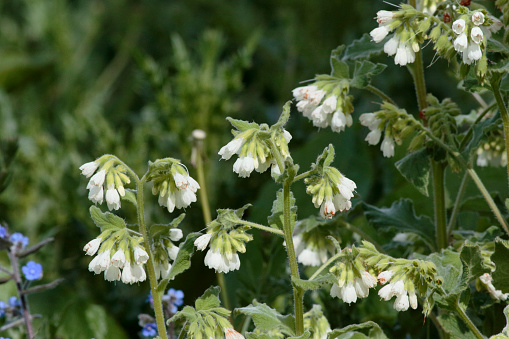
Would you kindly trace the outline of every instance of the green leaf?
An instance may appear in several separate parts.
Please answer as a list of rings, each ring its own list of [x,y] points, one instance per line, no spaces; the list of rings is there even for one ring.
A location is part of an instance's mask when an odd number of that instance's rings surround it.
[[[351,44],[347,46],[345,51],[342,57],[343,60],[347,60],[364,59],[370,58],[374,55],[379,54],[383,51],[383,44],[375,43],[371,38],[369,34],[365,33],[360,39],[354,40]]]
[[[170,224],[155,224],[150,227],[150,236],[152,239],[169,236],[169,232],[170,230],[178,227],[178,226],[184,218],[185,217],[185,213],[183,213],[174,219],[172,221]]]
[[[255,300],[251,305],[244,307],[235,309],[235,313],[241,313],[251,317],[252,318],[256,328],[261,331],[268,331],[278,329],[282,333],[290,336],[295,334],[294,326],[295,322],[294,317],[289,315],[285,316],[279,314],[276,310],[271,308],[265,304],[259,303]]]
[[[332,67],[332,75],[337,78],[342,79],[349,79],[349,68],[347,64],[346,63],[336,59],[332,59],[331,61]]]
[[[503,59],[494,65],[489,67],[490,71],[498,73],[508,73],[509,71],[509,59]]]
[[[367,60],[357,61],[356,60],[353,76],[350,82],[350,86],[357,88],[363,88],[369,85],[371,77],[381,73],[387,66],[383,64],[375,64]]]
[[[442,314],[438,316],[438,320],[442,326],[445,332],[451,335],[452,338],[471,339],[476,339],[476,337],[468,328],[465,323],[453,314]]]
[[[490,337],[490,339],[505,339],[509,338],[509,305],[505,307],[503,312],[506,319],[506,326],[503,328],[501,333]]]
[[[503,53],[509,55],[509,46],[499,41],[494,39],[489,39],[491,40],[488,40],[487,50],[493,52]]]
[[[267,334],[260,334],[250,333],[246,333],[246,339],[274,339],[274,336]]]
[[[279,118],[277,123],[272,126],[271,125],[271,130],[274,128],[278,128],[282,127],[288,122],[290,115],[290,109],[292,101],[287,101],[283,107],[283,111]]]
[[[94,222],[102,231],[110,229],[115,230],[119,230],[127,227],[126,226],[125,221],[121,218],[109,212],[103,213],[100,209],[95,206],[90,206],[90,212],[91,216]]]
[[[472,135],[471,139],[462,152],[462,154],[465,159],[469,159],[472,154],[477,150],[481,141],[486,135],[487,130],[496,126],[497,122],[500,118],[500,114],[498,113],[493,116],[487,119],[483,120],[479,122],[473,127],[472,131]]]
[[[429,157],[425,148],[421,149],[407,155],[402,159],[396,162],[395,165],[402,175],[420,192],[424,195],[429,197],[428,189],[430,173],[430,161]]]
[[[207,289],[202,296],[198,298],[195,302],[195,307],[197,311],[202,311],[209,310],[213,308],[221,306],[220,305],[220,298],[219,300],[220,287],[216,286],[212,286]]]
[[[179,274],[187,270],[191,265],[191,258],[194,253],[195,248],[194,245],[194,241],[202,234],[198,232],[194,232],[187,235],[185,242],[181,242],[179,246],[179,251],[175,260],[167,277],[160,284],[160,286],[165,286],[168,281],[172,279]]]
[[[463,276],[462,281],[468,283],[474,280],[483,274],[491,271],[485,264],[483,258],[481,254],[481,249],[479,245],[468,242],[466,242],[461,249],[460,258],[463,264]]]
[[[344,338],[342,339],[351,338],[356,338],[363,339],[367,338],[372,339],[387,339],[387,337],[382,330],[378,324],[372,321],[368,321],[360,324],[353,324],[345,327],[341,329],[334,329],[333,331],[329,332],[327,337],[328,339],[339,338]],[[364,332],[357,332],[362,331]]]
[[[496,289],[500,289],[503,293],[509,293],[509,244],[505,241],[501,239],[496,239],[495,244],[495,250],[492,256],[491,255],[491,260],[495,263],[496,269],[492,275],[494,281],[493,283]]]
[[[433,223],[428,216],[416,216],[412,201],[408,199],[401,199],[401,200],[394,202],[390,208],[380,208],[364,203],[365,214],[368,221],[373,224],[375,228],[385,231],[394,229],[400,232],[413,233],[419,235],[432,251],[435,247],[434,242],[434,234],[435,232]]]
[[[466,278],[463,274],[463,262],[461,261],[460,254],[456,252],[447,249],[439,253],[434,253],[426,258],[434,263],[437,269],[437,275],[442,277],[443,279],[442,287],[447,294],[459,293],[466,289],[468,284],[462,279]]]
[[[137,203],[136,190],[130,189],[125,189],[125,194],[122,198],[122,200],[126,200],[132,203],[137,207]]]
[[[268,224],[272,227],[278,229],[283,230],[284,214],[284,196],[283,189],[280,189],[276,194],[276,198],[273,203],[272,209],[271,210],[272,214],[268,218]],[[297,206],[295,205],[296,199],[295,199],[292,191],[290,191],[290,212],[292,231],[297,219]]]
[[[225,118],[238,130],[242,132],[247,130],[255,128],[259,128],[259,125],[255,123],[251,123],[241,120],[234,119],[230,117]]]
[[[167,324],[171,323],[183,318],[187,321],[192,322],[196,320],[197,316],[196,317],[196,312],[194,308],[190,306],[186,306],[169,319],[167,320]]]
[[[293,336],[286,338],[289,339],[309,339],[311,337],[311,333],[308,331],[307,331],[300,336]]]
[[[328,273],[320,276],[312,281],[308,280],[300,279],[293,277],[292,278],[292,284],[295,286],[304,290],[314,290],[319,289],[326,285],[331,285],[329,284],[337,283],[337,279],[332,273]]]

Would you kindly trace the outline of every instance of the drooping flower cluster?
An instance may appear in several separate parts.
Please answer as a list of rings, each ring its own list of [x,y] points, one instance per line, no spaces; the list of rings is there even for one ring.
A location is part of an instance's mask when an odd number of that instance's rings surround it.
[[[92,162],[89,162],[82,165],[80,169],[85,177],[90,178],[87,188],[89,191],[88,199],[95,204],[102,204],[105,198],[109,210],[118,210],[121,206],[121,197],[125,197],[125,192],[124,185],[130,183],[130,179],[127,175],[127,170],[125,166],[119,162],[117,158],[109,155],[105,155]]]
[[[349,89],[349,85],[348,81],[326,76],[327,80],[318,80],[311,85],[295,88],[292,92],[294,97],[297,101],[297,108],[304,116],[312,121],[314,126],[321,128],[331,127],[332,131],[339,132],[344,131],[347,126],[350,127],[353,121],[351,114],[353,112],[352,97],[348,95]]]
[[[315,207],[320,209],[320,215],[325,219],[331,219],[336,213],[336,212],[350,209],[352,205],[350,200],[354,195],[354,191],[357,184],[340,173],[336,168],[329,166],[324,166],[322,174],[304,179],[307,186],[306,192],[312,196],[312,201]]]
[[[377,278],[374,276],[364,268],[364,263],[358,255],[358,251],[355,247],[351,249],[344,249],[335,265],[330,268],[330,272],[336,276],[337,282],[333,284],[330,291],[330,295],[333,297],[337,297],[347,304],[355,303],[358,298],[366,298],[369,294],[369,289],[374,288],[377,284]]]
[[[252,235],[245,232],[251,228],[242,224],[241,218],[244,211],[248,206],[242,208],[237,210],[218,210],[218,218],[207,225],[207,233],[197,238],[194,243],[198,250],[203,251],[208,246],[210,247],[205,257],[204,261],[205,265],[219,273],[226,273],[240,268],[240,261],[238,253],[246,253],[245,243],[253,239]]]
[[[311,329],[312,333],[311,339],[327,339],[327,335],[331,330],[330,325],[326,317],[324,316],[320,305],[313,305],[312,309],[304,314],[304,328]]]
[[[492,298],[496,300],[505,301],[509,298],[509,293],[502,293],[502,291],[495,288],[492,282],[494,280],[493,279],[491,275],[492,274],[486,273],[479,277],[480,280],[484,285]]]
[[[239,155],[233,166],[233,171],[243,178],[248,177],[255,170],[260,173],[265,172],[270,166],[273,173],[280,174],[280,170],[278,166],[273,152],[278,151],[284,161],[289,155],[288,144],[292,138],[291,134],[283,128],[271,129],[265,124],[259,125],[255,123],[249,123],[229,118],[230,123],[238,129],[231,132],[234,134],[234,139],[221,148],[218,153],[222,159],[228,160],[235,154]]]
[[[121,281],[126,284],[131,284],[146,280],[146,274],[143,266],[147,261],[149,257],[142,244],[142,238],[135,238],[130,236],[126,230],[122,230],[114,232],[113,230],[106,230],[98,237],[88,243],[83,247],[86,254],[91,256],[96,255],[89,265],[89,271],[93,272],[97,274],[104,272],[104,278],[108,281]]]
[[[165,206],[171,214],[175,208],[180,209],[188,207],[193,202],[197,202],[196,193],[200,186],[197,181],[192,178],[188,173],[187,168],[176,159],[168,158],[156,160],[155,162],[149,162],[149,173],[146,180],[153,182],[152,194],[159,195],[158,201],[161,206]]]
[[[182,230],[178,228],[171,228],[166,230],[166,232],[156,234],[152,239],[152,251],[154,258],[154,265],[156,277],[158,279],[166,279],[172,267],[169,261],[174,261],[179,253],[179,247],[172,242],[182,239],[183,235]]]
[[[504,139],[502,135],[498,135],[497,137],[492,137],[487,141],[481,144],[476,152],[477,154],[477,166],[483,167],[490,166],[497,167],[501,166],[503,167],[507,166],[507,153],[505,147]]]
[[[379,290],[378,294],[383,300],[388,301],[395,296],[394,309],[398,311],[406,311],[409,307],[409,306],[416,310],[417,306],[417,296],[415,292],[415,288],[411,280],[402,280],[391,279],[394,275],[393,271],[390,270],[381,272],[378,276],[378,279],[382,285],[389,283]]]
[[[296,224],[293,235],[293,240],[298,263],[309,266],[319,266],[325,263],[329,257],[329,253],[333,253],[334,249],[333,245],[326,239],[326,236],[331,235],[332,228],[325,225],[321,225],[318,221],[315,220],[315,225],[306,225],[300,221]]]

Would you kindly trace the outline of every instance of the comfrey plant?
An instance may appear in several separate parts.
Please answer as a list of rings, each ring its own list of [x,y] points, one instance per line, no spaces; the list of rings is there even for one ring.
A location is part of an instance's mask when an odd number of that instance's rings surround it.
[[[332,143],[324,149],[307,171],[301,172],[290,152],[291,135],[286,129],[292,106],[291,102],[286,104],[278,121],[271,125],[227,118],[233,127],[233,138],[217,152],[224,161],[234,160],[231,170],[242,178],[250,177],[255,171],[263,175],[270,169],[271,178],[280,186],[266,225],[245,220],[249,204],[237,209],[219,209],[215,220],[211,219],[202,178],[195,182],[178,160],[170,158],[149,162],[149,169],[141,179],[116,156],[105,155],[80,167],[89,180],[89,199],[97,205],[105,202],[110,211],[120,209],[122,200],[133,202],[138,212],[138,225],[130,226],[117,216],[93,206],[89,212],[102,233],[83,248],[88,255],[95,256],[88,268],[96,274],[103,273],[106,280],[133,284],[149,279],[155,318],[145,315],[139,318],[143,336],[167,338],[167,324],[173,330],[181,323],[180,338],[383,338],[388,325],[369,321],[335,329],[325,295],[350,307],[374,297],[390,303],[394,313],[418,309],[435,327],[431,335],[444,338],[508,338],[509,326],[488,326],[503,314],[498,304],[505,304],[509,294],[508,264],[509,246],[509,228],[498,197],[494,199],[473,166],[507,166],[509,114],[505,105],[509,50],[501,30],[509,20],[509,3],[505,0],[495,2],[503,14],[503,22],[487,9],[468,1],[411,0],[392,11],[378,11],[374,30],[347,46],[340,46],[331,53],[331,75],[318,75],[310,82],[293,90],[296,106],[295,110],[311,120],[314,126],[340,133],[358,121],[370,130],[365,138],[369,145],[379,145],[384,158],[403,156],[395,165],[405,179],[427,198],[432,190],[433,218],[416,215],[411,199],[402,199],[383,209],[353,200],[358,185],[333,165],[335,149]],[[172,290],[164,294],[169,281],[188,268],[193,250],[207,251],[203,264],[216,272],[224,293],[223,274],[238,270],[247,256],[247,244],[256,237],[253,228],[283,239],[289,266],[287,280],[293,295],[293,307],[288,315],[254,299],[249,306],[236,308],[233,315],[245,315],[243,327],[235,329],[231,311],[221,306],[218,287],[210,287],[193,305],[180,308],[182,293]],[[480,106],[467,114],[450,98],[438,99],[439,93],[428,93],[424,75],[422,50],[427,47],[436,51],[435,58],[445,58],[462,82],[462,88],[473,93]],[[206,226],[205,233],[191,233],[176,247],[183,234],[177,227],[184,215],[165,225],[145,226],[143,188],[145,183],[152,183],[152,192],[169,212],[187,207],[201,196]],[[409,70],[414,81],[418,107],[401,108],[398,102],[373,85],[371,80],[384,71],[387,66],[367,59],[383,53],[394,58],[394,63]],[[379,110],[355,116],[353,90],[367,90],[380,97]],[[316,214],[298,221],[293,184],[303,181]],[[465,187],[470,177],[491,213],[468,204]],[[199,177],[203,177],[200,152],[206,133],[194,131],[193,163],[197,166]],[[446,186],[446,176],[454,179],[460,172],[464,176],[456,190]],[[134,189],[123,188],[132,182],[136,183]],[[343,238],[345,230],[356,235]],[[509,320],[507,306],[503,312]]]
[[[43,268],[41,264],[33,260],[25,261],[26,257],[37,252],[45,245],[53,241],[53,238],[46,239],[39,243],[29,247],[29,238],[18,232],[10,233],[7,227],[0,225],[0,250],[6,251],[10,262],[10,268],[0,266],[0,271],[5,274],[1,278],[0,283],[4,284],[13,281],[15,284],[18,296],[12,296],[6,301],[0,301],[0,319],[3,319],[3,323],[0,328],[0,332],[12,330],[24,325],[27,338],[34,338],[38,330],[33,323],[33,319],[41,316],[31,314],[29,304],[28,295],[54,288],[62,281],[62,278],[43,285],[32,286],[33,283],[43,278]],[[25,262],[24,266],[21,262]]]

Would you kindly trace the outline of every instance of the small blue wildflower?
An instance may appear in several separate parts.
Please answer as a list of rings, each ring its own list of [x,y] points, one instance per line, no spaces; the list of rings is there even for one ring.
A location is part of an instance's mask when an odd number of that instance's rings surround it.
[[[4,301],[0,301],[0,318],[1,318],[5,316],[5,310],[7,307],[6,303]]]
[[[43,275],[43,272],[42,265],[33,261],[29,261],[26,265],[22,267],[22,270],[24,274],[26,279],[30,281],[41,279]]]
[[[146,302],[150,303],[151,306],[153,306],[153,299],[152,292],[150,291],[148,296],[146,300]]]
[[[162,301],[168,304],[170,308],[171,313],[175,314],[178,311],[177,306],[181,306],[183,303],[183,299],[184,295],[183,291],[170,288],[167,293],[167,294],[162,296]]]
[[[10,241],[16,246],[17,244],[21,244],[21,246],[19,246],[23,249],[28,245],[29,241],[28,237],[25,237],[22,233],[16,232],[17,233],[13,233],[10,237]]]
[[[0,225],[0,238],[5,238],[7,234],[7,232],[6,228]]]
[[[8,302],[10,307],[15,308],[21,306],[21,302],[17,297],[13,296],[11,296]]]
[[[143,328],[142,331],[142,336],[145,337],[155,337],[157,334],[157,327],[155,323],[146,323]]]

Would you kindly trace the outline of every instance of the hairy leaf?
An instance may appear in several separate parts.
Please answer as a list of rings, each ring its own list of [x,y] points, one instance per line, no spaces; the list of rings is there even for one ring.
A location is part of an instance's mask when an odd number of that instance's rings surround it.
[[[380,54],[383,50],[383,44],[379,43],[375,43],[371,38],[369,34],[365,33],[360,39],[354,40],[351,44],[347,46],[345,51],[342,56],[343,60],[366,59],[376,54]]]
[[[387,339],[387,336],[383,332],[379,325],[372,321],[368,321],[360,324],[353,324],[345,327],[341,329],[335,329],[327,335],[328,339],[338,338],[342,338],[346,339],[348,338],[371,339]]]
[[[99,208],[95,206],[90,206],[90,212],[91,216],[94,222],[102,231],[110,229],[114,230],[118,230],[122,229],[126,227],[125,221],[121,218],[109,212],[102,212]]]
[[[265,304],[254,301],[251,305],[244,307],[235,309],[235,312],[244,314],[252,318],[257,329],[263,331],[267,331],[277,329],[282,333],[290,336],[295,334],[295,330],[294,326],[295,322],[294,317],[289,315],[285,316],[280,314],[274,309],[271,308]]]
[[[332,67],[332,75],[337,78],[342,79],[349,79],[349,67],[346,62],[341,61],[337,59],[333,58],[331,61]]]
[[[495,243],[495,250],[492,256],[491,255],[491,259],[495,264],[497,269],[493,272],[492,276],[494,280],[493,285],[504,293],[508,293],[509,291],[509,244],[505,241],[501,239],[497,239]]]
[[[417,190],[426,196],[429,196],[428,189],[430,173],[430,161],[429,157],[425,148],[419,150],[414,152],[407,155],[402,159],[396,162],[395,165],[402,175],[411,183],[412,183]]]
[[[412,201],[408,199],[401,199],[401,200],[394,202],[390,208],[380,208],[364,203],[365,214],[368,221],[373,224],[375,228],[380,229],[384,231],[394,229],[400,232],[414,233],[420,236],[430,249],[434,249],[434,227],[431,219],[427,216],[416,216]]]
[[[363,88],[369,85],[371,77],[381,73],[387,66],[383,64],[375,64],[366,60],[361,61],[356,61],[353,76],[350,82],[350,86],[358,88]]]
[[[184,218],[185,217],[185,213],[183,213],[174,219],[172,221],[170,224],[155,224],[150,227],[150,235],[152,238],[169,237],[169,233],[171,229],[177,228],[178,226]]]
[[[194,241],[202,234],[198,232],[188,234],[185,241],[180,243],[179,247],[179,251],[177,256],[166,279],[164,279],[168,281],[172,279],[177,275],[187,270],[191,265],[191,258],[194,253],[195,248],[194,245]]]
[[[475,339],[476,337],[468,328],[465,323],[453,314],[445,314],[445,313],[438,316],[438,320],[442,326],[445,332],[451,335],[452,338],[471,339]]]
[[[258,124],[254,123],[250,123],[242,120],[234,119],[230,117],[225,118],[238,130],[242,132],[253,128],[258,128],[259,126]]]
[[[331,285],[329,284],[337,283],[337,278],[331,273],[327,273],[329,274],[322,275],[311,281],[310,280],[298,279],[294,277],[292,277],[292,284],[295,286],[300,288],[304,290],[314,290],[319,289],[326,285]]]
[[[220,305],[220,298],[219,300],[220,287],[216,286],[212,286],[207,289],[202,296],[198,298],[195,302],[195,307],[197,311],[209,310],[213,308],[221,306]]]
[[[490,270],[485,264],[483,258],[481,254],[481,249],[479,245],[468,242],[466,242],[462,248],[460,254],[460,258],[463,264],[463,276],[462,281],[468,283],[474,280],[483,274],[489,272]]]
[[[507,339],[509,336],[509,306],[506,306],[504,309],[504,315],[506,319],[506,326],[503,328],[501,333],[490,337],[490,339]]]
[[[132,203],[137,207],[137,203],[136,190],[130,189],[125,189],[125,195],[121,198],[124,200],[126,200]]]
[[[273,213],[268,217],[268,222],[271,227],[283,230],[284,214],[284,198],[283,189],[280,189],[276,194],[276,200],[274,200],[271,212]],[[295,204],[296,201],[292,192],[290,190],[290,214],[291,224],[293,228],[297,219],[297,207]]]

